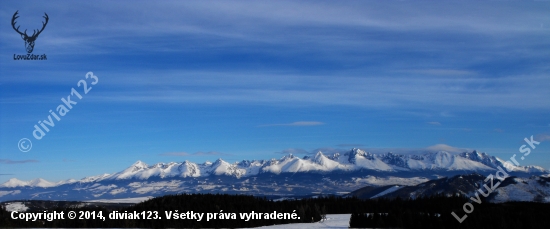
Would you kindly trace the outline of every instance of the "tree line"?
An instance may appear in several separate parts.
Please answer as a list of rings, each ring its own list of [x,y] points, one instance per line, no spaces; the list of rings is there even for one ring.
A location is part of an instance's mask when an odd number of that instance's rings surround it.
[[[49,221],[28,221],[11,219],[10,212],[0,208],[0,227],[64,227],[81,228],[85,227],[108,228],[165,228],[169,227],[200,228],[232,228],[255,227],[278,224],[316,222],[323,219],[326,214],[352,214],[349,223],[349,227],[396,228],[545,228],[546,219],[545,214],[550,211],[550,204],[530,202],[513,202],[496,204],[485,202],[481,204],[474,204],[475,208],[461,224],[451,215],[452,210],[459,216],[464,215],[463,204],[469,200],[463,196],[451,196],[437,195],[412,199],[360,199],[353,197],[345,197],[330,196],[292,200],[273,201],[266,198],[243,195],[213,194],[179,194],[159,197],[128,207],[120,207],[119,209],[99,207],[85,207],[77,208],[57,207],[48,211],[101,211],[104,218],[115,211],[122,212],[128,212],[157,211],[161,219],[106,219],[105,221],[97,219],[69,219]],[[195,219],[167,219],[164,212],[177,210],[179,214],[191,211],[198,213],[236,213],[236,218],[212,219],[208,221],[204,218],[199,221]],[[259,213],[295,213],[300,219],[253,219],[249,220],[241,219],[239,213],[249,213],[253,211]]]

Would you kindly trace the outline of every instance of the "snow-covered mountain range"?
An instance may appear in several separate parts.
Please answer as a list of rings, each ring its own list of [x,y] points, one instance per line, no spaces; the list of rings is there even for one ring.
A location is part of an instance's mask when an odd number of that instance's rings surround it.
[[[476,151],[453,154],[443,151],[426,153],[422,155],[405,155],[392,153],[374,154],[355,148],[343,154],[324,155],[321,151],[313,156],[299,157],[288,155],[280,159],[243,161],[232,163],[219,159],[214,162],[196,163],[187,161],[181,162],[159,163],[150,166],[139,160],[126,169],[116,173],[87,177],[80,180],[71,179],[55,183],[40,179],[23,181],[13,178],[0,186],[0,200],[25,199],[53,199],[82,200],[98,198],[121,198],[184,192],[217,192],[274,195],[301,195],[321,192],[328,193],[349,192],[366,185],[374,185],[403,184],[414,185],[443,176],[475,172],[485,174],[496,170],[497,166],[504,167],[505,160]],[[545,174],[546,170],[537,166],[521,166],[514,169],[515,174]]]

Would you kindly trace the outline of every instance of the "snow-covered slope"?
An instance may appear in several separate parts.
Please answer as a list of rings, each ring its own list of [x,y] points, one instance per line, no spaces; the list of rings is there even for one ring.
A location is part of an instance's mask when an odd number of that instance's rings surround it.
[[[505,168],[504,164],[506,160],[503,160],[494,156],[491,156],[485,153],[481,152],[481,153],[475,150],[471,152],[464,152],[458,155],[459,156],[470,160],[473,161],[479,162],[489,167],[494,168],[498,167],[499,166],[503,168]],[[539,166],[534,166],[530,165],[532,166],[522,166],[514,167],[514,170],[517,172],[536,173],[539,172],[545,172],[545,169]]]
[[[32,187],[43,187],[41,188],[52,187],[58,185],[58,184],[47,181],[41,178],[33,179],[35,180],[26,181],[22,181],[15,178],[11,178],[11,179],[1,185],[0,186],[1,187],[11,188],[18,187],[23,187],[27,186]]]
[[[348,195],[363,198],[377,198],[381,197],[388,198],[393,198],[397,197],[404,198],[417,198],[423,196],[430,196],[436,194],[443,194],[448,196],[460,194],[469,197],[482,196],[478,193],[480,188],[484,193],[488,193],[488,189],[484,186],[487,177],[476,173],[471,174],[460,175],[427,181],[416,185],[404,186],[393,185],[389,186],[378,187],[367,186],[352,192]],[[495,189],[488,197],[488,201],[498,203],[512,201],[523,201],[550,202],[550,178],[545,176],[517,177],[511,176],[502,181],[495,179],[493,182]]]
[[[6,182],[1,185],[0,186],[1,187],[9,187],[7,188],[19,187],[28,186],[28,182],[19,180],[16,178],[11,178]]]
[[[496,195],[493,196],[492,201],[495,202],[518,201],[529,201],[546,202],[550,202],[550,178],[540,176],[534,176],[527,178],[519,178],[517,177],[511,178],[504,182],[496,191]]]

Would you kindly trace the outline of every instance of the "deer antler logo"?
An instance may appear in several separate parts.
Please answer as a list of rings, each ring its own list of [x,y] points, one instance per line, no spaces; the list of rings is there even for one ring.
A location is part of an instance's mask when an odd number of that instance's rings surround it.
[[[11,22],[13,28],[16,32],[20,34],[22,38],[25,42],[25,46],[28,53],[32,53],[33,49],[34,49],[35,41],[40,33],[43,31],[47,24],[49,19],[48,15],[45,12],[45,16],[42,16],[45,18],[45,22],[41,22],[44,24],[40,30],[33,30],[33,34],[32,36],[28,36],[26,32],[27,30],[23,32],[19,31],[20,26],[14,27],[16,26],[16,22],[15,20],[20,17],[18,15],[17,17],[18,11],[16,11],[13,16]]]

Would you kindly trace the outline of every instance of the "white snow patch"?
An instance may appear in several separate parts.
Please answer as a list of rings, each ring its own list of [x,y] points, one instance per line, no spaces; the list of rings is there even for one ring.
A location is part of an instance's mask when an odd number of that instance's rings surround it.
[[[5,208],[7,211],[12,212],[16,211],[19,212],[23,212],[29,209],[28,208],[28,207],[23,204],[25,203],[19,202],[8,202],[10,203],[6,203]]]
[[[114,189],[109,192],[110,194],[115,195],[117,194],[126,192],[128,190],[125,188],[117,188],[119,189]]]
[[[19,190],[14,190],[12,191],[0,191],[0,197],[4,196],[5,195],[12,194],[10,195],[15,195],[21,193],[21,191]]]
[[[132,192],[140,194],[144,194],[146,193],[153,192],[155,191],[155,187],[141,187],[143,188],[139,188],[132,191]]]
[[[258,227],[260,228],[279,229],[298,229],[321,228],[339,228],[343,229],[349,227],[349,221],[352,214],[327,214],[326,217],[328,219],[313,223],[307,223],[285,224],[277,225]]]
[[[396,185],[396,186],[391,187],[381,192],[376,195],[371,197],[371,199],[377,198],[385,195],[396,191],[404,187],[405,186],[400,186]]]
[[[363,178],[353,178],[354,183],[366,184],[374,186],[398,185],[414,186],[428,181],[430,180],[424,177],[419,177],[405,178],[389,176],[390,177],[378,177],[369,175]]]
[[[95,187],[95,188],[89,190],[94,191],[107,191],[112,189],[117,188],[117,186],[113,184],[111,184],[106,186],[104,185],[100,185]],[[93,187],[96,185],[92,186]]]

